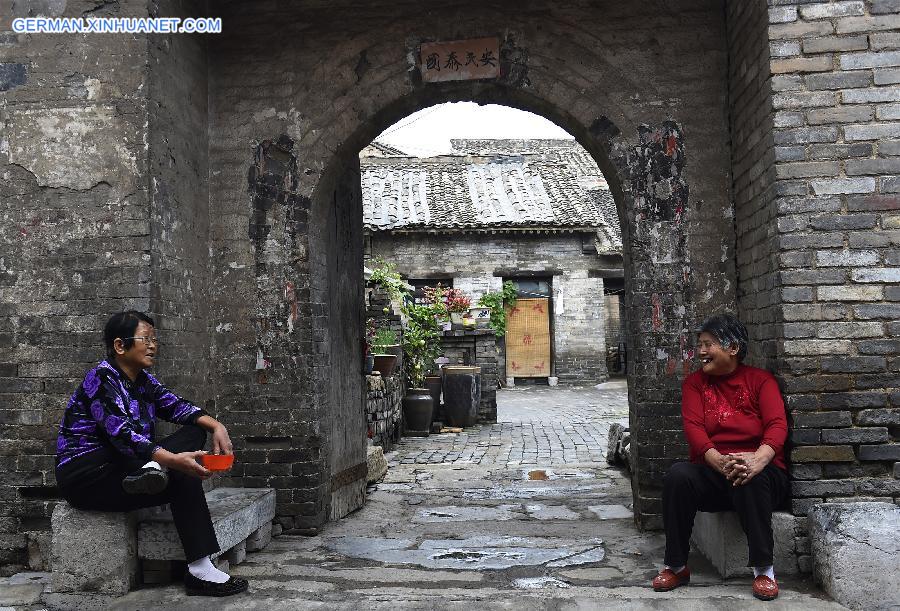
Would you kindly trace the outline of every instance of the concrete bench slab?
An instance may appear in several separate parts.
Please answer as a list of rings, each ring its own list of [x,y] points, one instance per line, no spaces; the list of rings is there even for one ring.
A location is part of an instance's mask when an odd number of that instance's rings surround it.
[[[732,511],[714,513],[698,512],[696,517],[692,534],[692,546],[703,554],[713,565],[723,578],[727,578],[752,574],[747,566],[748,556],[748,547],[747,540],[736,513]],[[776,574],[791,575],[800,573],[795,550],[795,538],[798,534],[798,528],[802,526],[802,519],[785,512],[774,512],[772,520],[774,543],[774,563]]]
[[[275,516],[276,495],[273,489],[234,488],[218,488],[206,494],[215,531],[221,550],[216,556],[223,554],[240,544],[266,524],[270,525]],[[142,559],[155,560],[185,560],[180,541],[170,511],[167,510],[140,522],[137,535],[137,556]]]
[[[900,506],[885,502],[852,502],[848,503],[827,503],[815,505],[808,514],[814,578],[836,601],[853,609],[879,610],[900,608],[900,570]]]

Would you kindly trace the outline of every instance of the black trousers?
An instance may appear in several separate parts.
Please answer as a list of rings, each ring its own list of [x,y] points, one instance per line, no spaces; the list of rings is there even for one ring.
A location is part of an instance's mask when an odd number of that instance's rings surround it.
[[[681,462],[673,465],[664,478],[663,495],[663,516],[666,540],[665,564],[671,567],[679,567],[687,564],[690,537],[697,511],[712,512],[735,511],[748,540],[749,554],[748,566],[759,567],[773,565],[773,536],[771,521],[773,509],[781,505],[788,495],[790,487],[789,477],[783,469],[770,464],[746,484],[735,487],[721,474],[708,465]]]
[[[67,478],[65,471],[58,470],[57,475],[60,492],[71,505],[79,509],[105,511],[128,511],[165,504],[170,504],[175,526],[181,540],[187,562],[192,562],[220,550],[213,527],[201,480],[178,471],[168,470],[168,486],[161,493],[153,495],[138,495],[126,493],[122,487],[122,480],[130,473],[140,468],[146,462],[139,459],[130,459],[114,451],[106,453],[107,462],[101,464],[89,474],[81,474],[77,477]],[[175,433],[157,442],[160,446],[173,453],[202,450],[206,442],[206,433],[200,426],[188,425],[182,427]]]

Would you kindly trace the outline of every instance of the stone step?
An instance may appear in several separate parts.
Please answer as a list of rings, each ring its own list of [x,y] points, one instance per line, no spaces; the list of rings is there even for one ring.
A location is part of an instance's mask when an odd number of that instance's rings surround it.
[[[702,553],[723,577],[727,578],[752,574],[747,566],[748,556],[748,547],[747,540],[736,513],[731,511],[713,513],[697,512],[691,539],[694,548]],[[799,573],[800,569],[795,551],[795,538],[799,535],[803,525],[804,518],[794,516],[785,512],[773,512],[772,523],[774,539],[774,563],[776,575],[794,575]]]
[[[221,550],[215,557],[226,553],[249,538],[254,538],[259,541],[271,536],[271,523],[275,516],[276,495],[273,489],[239,488],[217,488],[206,495],[215,531]],[[148,560],[185,560],[181,544],[169,509],[140,520],[137,536],[137,557]],[[266,529],[269,534],[259,532]]]

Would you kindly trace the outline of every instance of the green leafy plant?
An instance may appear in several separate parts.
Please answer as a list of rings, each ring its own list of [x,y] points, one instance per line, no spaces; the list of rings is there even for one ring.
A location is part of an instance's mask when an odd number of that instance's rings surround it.
[[[380,258],[376,258],[370,279],[372,283],[382,287],[386,290],[391,300],[403,302],[408,292],[406,285],[401,276],[396,270],[396,265],[392,263],[387,262]]]
[[[504,282],[500,291],[494,291],[483,294],[479,300],[478,305],[491,308],[490,326],[492,327],[497,337],[501,337],[505,336],[507,328],[507,308],[511,307],[516,303],[517,292],[514,284],[510,281]]]
[[[436,319],[439,309],[435,304],[416,304],[411,302],[404,305],[403,312],[407,318],[407,322],[403,335],[402,341],[408,386],[412,388],[422,388],[424,384],[424,379],[433,366],[434,360],[439,354],[441,345],[440,341],[441,333]]]
[[[395,330],[388,328],[381,328],[376,330],[372,342],[372,348],[375,354],[386,354],[388,347],[400,345],[399,344],[397,333]]]

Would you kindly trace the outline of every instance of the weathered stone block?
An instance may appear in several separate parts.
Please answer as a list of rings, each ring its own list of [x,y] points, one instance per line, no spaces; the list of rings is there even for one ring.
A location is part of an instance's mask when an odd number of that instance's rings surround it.
[[[246,543],[243,541],[230,549],[224,554],[230,566],[235,566],[242,563],[245,560],[247,551]]]
[[[856,178],[815,180],[811,181],[811,187],[816,195],[850,194],[859,193],[870,193],[875,191],[875,178],[864,177],[866,178]],[[883,136],[870,136],[867,131],[866,137],[848,138],[849,139],[870,139],[882,137]],[[900,136],[900,125],[896,130],[890,129],[885,129],[885,131],[896,131]],[[845,134],[854,127],[848,125],[845,129]],[[863,136],[861,132],[856,135]]]
[[[252,533],[248,537],[246,541],[246,551],[251,552],[255,552],[264,549],[270,542],[273,535],[273,526],[272,522],[266,522],[258,529]]]
[[[234,547],[275,517],[275,491],[270,489],[238,488],[219,488],[207,494],[207,499],[217,538],[222,553]],[[185,560],[183,550],[169,511],[141,522],[138,531],[137,555],[143,559],[168,560]]]
[[[848,445],[843,445],[827,446],[823,445],[821,446],[807,446],[795,448],[791,453],[791,460],[796,463],[817,462],[854,462],[855,456],[852,447]]]
[[[861,410],[857,415],[857,424],[864,426],[880,425],[883,426],[900,425],[900,408],[895,408],[891,409],[869,409]]]
[[[847,411],[833,411],[829,412],[793,413],[794,428],[833,428],[848,427],[852,425],[851,414]]]
[[[865,14],[865,3],[860,0],[839,2],[831,4],[816,4],[805,6],[800,8],[800,14],[804,20],[809,20],[826,19],[830,18],[854,16],[861,16]]]
[[[884,298],[884,292],[882,287],[878,286],[866,286],[844,285],[842,286],[821,286],[816,289],[818,298],[823,301],[878,301]]]
[[[872,0],[870,3],[870,12],[872,15],[896,13],[900,12],[900,0]]]
[[[847,89],[871,86],[872,76],[867,72],[856,71],[858,72],[842,72],[823,74],[814,74],[808,75],[805,79],[808,88],[812,90],[827,89]],[[852,110],[839,108],[833,109],[828,109],[833,111]],[[817,123],[826,123],[831,121],[817,121]],[[851,121],[856,120],[868,120],[852,118]],[[838,123],[843,119],[837,119]],[[858,115],[850,115],[854,117]]]
[[[803,51],[808,54],[825,52],[863,50],[867,49],[869,45],[866,36],[841,37],[829,36],[806,39],[802,41]]]
[[[367,449],[367,483],[370,484],[380,481],[385,475],[388,469],[387,463],[383,454],[383,448],[379,446],[369,446]]]
[[[736,513],[730,511],[716,513],[698,512],[695,519],[692,540],[693,546],[706,557],[723,577],[728,578],[747,574],[751,570],[747,567],[748,555],[747,539],[741,527]],[[784,512],[775,512],[771,518],[775,544],[774,555],[775,572],[779,574],[792,575],[799,573],[793,542],[801,519]]]
[[[812,553],[814,578],[836,601],[855,609],[888,609],[900,604],[900,583],[897,579],[897,560],[900,555],[900,507],[889,503],[829,503],[816,505],[809,513],[809,531]]]
[[[795,73],[818,72],[824,72],[832,69],[832,59],[828,54],[802,58],[798,57],[771,60],[771,70],[773,74]]]
[[[55,507],[52,517],[52,588],[54,593],[89,593],[120,596],[126,594],[136,581],[138,569],[136,531],[136,514],[128,513],[84,511],[73,508],[67,502],[61,502]]]
[[[863,445],[859,447],[859,459],[864,460],[895,461],[900,460],[900,443],[895,444],[871,445]]]
[[[870,31],[893,30],[900,28],[900,16],[894,15],[885,15],[887,16],[864,17],[848,17],[836,19],[834,29],[837,34],[854,33]]]

